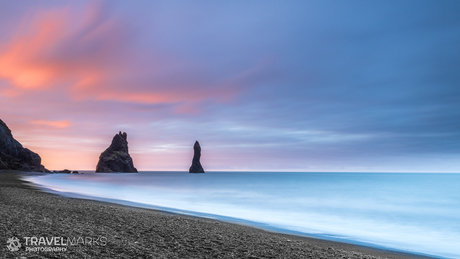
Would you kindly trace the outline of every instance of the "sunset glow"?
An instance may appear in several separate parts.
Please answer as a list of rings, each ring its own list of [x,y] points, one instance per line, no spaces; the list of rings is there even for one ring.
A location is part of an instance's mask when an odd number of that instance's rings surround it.
[[[32,124],[44,125],[54,127],[60,128],[64,128],[69,127],[70,124],[69,121],[63,120],[65,121],[49,121],[41,120],[37,120],[35,121],[31,121]]]
[[[141,170],[187,170],[191,163],[193,142],[199,140],[203,150],[202,163],[206,170],[365,171],[460,171],[459,119],[460,115],[459,98],[460,22],[457,1],[429,2],[415,6],[404,3],[379,3],[351,6],[340,2],[332,7],[318,1],[307,1],[300,5],[272,2],[263,4],[263,8],[248,3],[192,4],[105,1],[97,2],[35,1],[27,5],[0,3],[0,87],[1,119],[9,126],[17,140],[41,156],[45,167],[52,169],[95,169],[99,154],[108,147],[113,136],[120,131],[127,131],[130,151],[136,167]],[[398,12],[410,9],[404,16]]]

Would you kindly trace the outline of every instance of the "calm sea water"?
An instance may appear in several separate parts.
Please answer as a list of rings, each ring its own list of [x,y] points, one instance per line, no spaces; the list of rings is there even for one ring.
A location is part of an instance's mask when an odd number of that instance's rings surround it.
[[[186,172],[141,172],[137,174],[97,174],[86,171],[84,175],[57,174],[42,176],[30,176],[26,179],[61,195],[109,201],[138,206],[239,222],[273,230],[354,243],[361,243],[373,246],[450,258],[460,258],[460,174],[394,173],[302,173],[272,172],[208,172],[204,174],[190,174]]]

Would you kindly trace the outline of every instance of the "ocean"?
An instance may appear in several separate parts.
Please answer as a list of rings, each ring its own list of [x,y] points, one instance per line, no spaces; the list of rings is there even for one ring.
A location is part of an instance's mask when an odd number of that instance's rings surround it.
[[[114,202],[127,205],[158,209],[170,212],[206,217],[249,225],[274,231],[358,244],[381,248],[448,258],[460,258],[460,174],[434,173],[313,173],[291,172],[207,172],[203,174],[190,174],[186,172],[140,172],[136,174],[109,174],[84,171],[84,175],[54,174],[39,176],[26,176],[27,180],[38,185],[47,191],[66,196]]]

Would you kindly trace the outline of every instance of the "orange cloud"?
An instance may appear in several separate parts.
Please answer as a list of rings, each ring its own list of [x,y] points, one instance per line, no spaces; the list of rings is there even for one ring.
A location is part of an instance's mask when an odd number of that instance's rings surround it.
[[[206,89],[201,89],[192,85],[188,86],[178,86],[174,89],[166,90],[160,89],[150,90],[154,93],[150,93],[148,87],[145,91],[133,89],[112,90],[108,89],[105,91],[101,88],[90,88],[86,94],[92,93],[93,96],[97,96],[97,100],[114,100],[124,102],[129,102],[149,104],[168,103],[177,103],[185,101],[188,102],[197,102],[202,100],[205,98],[213,98],[224,101],[230,99],[235,95],[235,91],[223,89],[224,90]]]
[[[35,121],[31,121],[31,123],[39,125],[43,125],[48,126],[60,128],[65,128],[70,126],[70,122],[68,120],[56,121],[37,120],[36,120]]]
[[[65,28],[62,22],[65,16],[65,12],[50,11],[37,14],[36,19],[29,24],[24,24],[20,26],[21,31],[19,35],[15,35],[12,41],[7,45],[1,48],[0,57],[0,77],[9,80],[15,86],[20,88],[31,89],[49,87],[51,82],[58,72],[50,63],[43,59],[43,54],[51,51],[55,44],[50,43],[59,41]]]
[[[172,103],[188,103],[187,111],[192,109],[191,104],[208,99],[224,102],[233,98],[239,90],[240,78],[233,76],[216,81],[206,76],[205,71],[195,71],[195,66],[184,61],[169,57],[151,58],[146,56],[156,57],[153,50],[140,50],[130,45],[130,31],[121,21],[106,13],[103,7],[96,5],[90,5],[80,14],[69,8],[46,9],[36,12],[22,23],[8,42],[0,46],[0,78],[10,83],[9,87],[0,89],[0,93],[9,96],[17,96],[32,91],[55,91],[58,87],[61,92],[67,94],[66,98],[76,101],[87,100],[104,100],[122,102],[147,104]],[[180,64],[187,63],[187,67],[174,71],[167,70],[171,67],[163,64]],[[186,70],[185,75],[181,75],[182,70]],[[175,112],[181,112],[180,108]]]
[[[111,42],[118,36],[114,24],[110,21],[100,20],[96,14],[99,10],[98,6],[93,5],[88,8],[83,16],[74,14],[68,8],[60,9],[44,10],[36,12],[33,18],[25,20],[18,28],[18,33],[5,45],[0,47],[0,78],[6,79],[14,87],[28,90],[32,89],[41,90],[49,89],[61,83],[68,85],[86,85],[90,82],[94,83],[106,64],[100,64],[100,60],[104,61],[112,53],[107,52],[106,48],[110,49]],[[81,17],[85,19],[76,19]]]
[[[125,102],[131,102],[151,104],[160,103],[170,103],[178,101],[174,98],[173,98],[160,94],[138,93],[126,93],[108,92],[104,92],[99,94],[98,99],[101,100],[115,100]]]

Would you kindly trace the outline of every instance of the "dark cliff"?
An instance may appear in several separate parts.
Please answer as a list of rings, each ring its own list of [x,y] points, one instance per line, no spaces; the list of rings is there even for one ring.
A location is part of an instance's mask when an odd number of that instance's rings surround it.
[[[0,119],[0,169],[5,169],[26,171],[30,171],[45,172],[46,170],[42,164],[41,166],[41,157],[37,154],[28,149],[23,147],[12,135],[11,131],[4,122]]]

